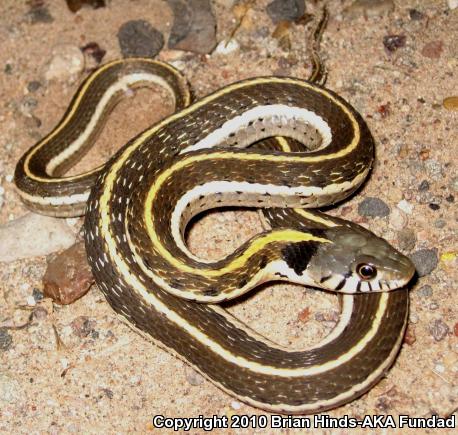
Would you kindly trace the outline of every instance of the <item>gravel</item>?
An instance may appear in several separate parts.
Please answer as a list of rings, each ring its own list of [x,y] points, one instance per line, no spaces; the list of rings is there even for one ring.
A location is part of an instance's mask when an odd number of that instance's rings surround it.
[[[148,22],[144,20],[133,20],[125,23],[119,29],[117,36],[123,57],[155,57],[161,50],[164,44],[164,36]]]
[[[0,328],[0,351],[7,351],[12,345],[12,341],[13,341],[12,337],[8,332],[6,328]]]
[[[377,217],[384,217],[389,215],[390,211],[389,206],[383,201],[377,198],[373,197],[368,197],[363,200],[358,206],[358,211],[359,215],[372,218]]]
[[[304,15],[305,11],[305,2],[302,0],[275,0],[267,6],[267,12],[272,21],[276,24],[277,23],[284,20],[289,21],[294,21],[298,19]]]
[[[51,253],[71,246],[75,240],[75,234],[69,226],[61,219],[30,213],[0,226],[0,245],[3,249],[0,250],[0,261],[9,262],[20,259],[47,255]]]
[[[174,19],[172,28],[168,43],[169,48],[195,52],[203,54],[208,54],[214,49],[217,43],[216,36],[216,20],[211,7],[209,0],[168,0],[168,4],[172,9],[174,15]]]
[[[453,177],[450,183],[450,186],[453,191],[458,192],[458,177],[454,177],[454,179]]]
[[[421,277],[425,276],[429,274],[437,267],[438,261],[438,251],[436,247],[432,249],[421,249],[413,253],[409,256],[414,264],[418,274]]]
[[[417,290],[417,294],[422,297],[427,298],[429,298],[431,295],[432,297],[433,290],[431,286],[429,285],[424,285],[419,289]]]
[[[55,46],[52,50],[51,58],[47,66],[44,76],[47,81],[56,80],[62,82],[68,82],[72,83],[78,79],[84,70],[84,57],[79,47],[67,44],[61,44]]]
[[[397,237],[400,251],[411,251],[415,246],[417,239],[415,231],[410,228],[405,228],[398,232],[398,236]]]
[[[431,334],[435,341],[439,342],[443,340],[448,334],[450,330],[447,324],[441,319],[436,319],[431,322],[430,321],[429,328],[430,334]]]

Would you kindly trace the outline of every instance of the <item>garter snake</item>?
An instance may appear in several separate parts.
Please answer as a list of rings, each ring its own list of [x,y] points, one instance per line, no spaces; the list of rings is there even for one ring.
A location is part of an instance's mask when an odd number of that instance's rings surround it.
[[[80,86],[66,114],[51,133],[25,153],[16,167],[15,183],[26,206],[37,212],[64,217],[85,214],[85,237],[87,253],[96,281],[113,309],[143,335],[190,364],[225,391],[250,404],[272,411],[310,413],[332,408],[352,400],[371,388],[388,370],[400,348],[408,313],[408,291],[403,287],[414,274],[411,262],[382,239],[355,224],[306,209],[324,206],[345,199],[361,185],[370,170],[374,154],[373,138],[361,116],[342,98],[318,84],[324,81],[319,59],[314,56],[315,68],[311,81],[281,77],[257,77],[229,85],[192,104],[185,79],[169,65],[148,59],[135,58],[113,61],[94,71]],[[315,346],[302,351],[291,351],[263,338],[214,303],[236,298],[264,281],[284,280],[343,293],[341,319],[331,334]],[[78,176],[62,176],[92,145],[108,112],[127,88],[152,84],[162,85],[173,96],[176,112],[129,141],[103,166]],[[271,228],[252,238],[228,257],[215,261],[199,259],[188,250],[183,236],[190,219],[208,208],[232,206],[261,207]]]

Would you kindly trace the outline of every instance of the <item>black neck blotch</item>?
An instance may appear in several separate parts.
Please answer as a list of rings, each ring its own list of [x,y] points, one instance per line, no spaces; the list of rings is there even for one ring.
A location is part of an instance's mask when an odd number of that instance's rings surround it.
[[[311,259],[316,252],[317,248],[317,243],[310,241],[303,241],[305,242],[291,243],[289,244],[282,249],[282,257],[289,267],[294,270],[297,275],[301,276],[303,272],[306,268]]]

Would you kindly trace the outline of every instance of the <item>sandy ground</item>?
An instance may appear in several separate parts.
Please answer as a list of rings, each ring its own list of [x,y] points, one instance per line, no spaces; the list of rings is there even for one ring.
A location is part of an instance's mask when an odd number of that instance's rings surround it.
[[[437,248],[438,264],[434,271],[419,279],[412,291],[408,339],[388,376],[362,398],[327,414],[357,417],[378,414],[421,416],[453,414],[458,404],[457,231],[457,113],[443,109],[442,99],[457,93],[458,41],[458,9],[449,11],[445,1],[396,1],[395,12],[379,17],[350,19],[343,11],[351,1],[330,1],[331,18],[321,47],[329,70],[328,86],[351,102],[367,121],[377,143],[377,164],[363,190],[332,213],[359,222],[399,247],[399,233],[409,228],[416,244],[406,254],[425,248]],[[84,298],[64,308],[41,302],[46,311],[31,328],[9,331],[13,343],[0,353],[0,431],[7,433],[115,433],[156,431],[151,420],[158,413],[171,417],[253,415],[266,414],[229,397],[180,361],[141,338],[118,319],[95,286]],[[5,0],[0,4],[0,183],[4,191],[4,203],[0,209],[0,223],[8,223],[26,213],[11,183],[15,165],[22,153],[57,123],[82,76],[75,83],[43,80],[53,47],[62,43],[82,46],[95,40],[106,52],[104,62],[121,57],[116,35],[121,24],[130,19],[144,18],[168,37],[173,16],[166,3],[158,0],[112,1],[107,8],[70,13],[63,1],[50,0],[45,3],[54,20],[49,23],[30,23],[28,3]],[[281,49],[271,35],[275,27],[265,12],[266,1],[257,1],[245,26],[235,35],[241,47],[229,55],[199,55],[163,50],[158,58],[176,61],[198,97],[238,79],[257,75],[276,74],[307,77],[304,26],[294,27],[290,48]],[[299,347],[314,342],[331,331],[338,315],[338,298],[295,286],[275,285],[228,309],[262,333],[279,342]],[[119,105],[105,130],[98,149],[80,165],[80,169],[102,160],[134,134],[173,110],[162,94],[141,91],[132,110],[132,98]],[[189,243],[196,254],[213,258],[229,251],[261,229],[255,212],[210,213],[193,228]],[[47,259],[41,257],[0,264],[0,324],[22,324],[32,309],[27,304],[34,288],[40,290]],[[391,209],[389,216],[371,219],[358,214],[358,204],[366,197],[380,197]],[[235,23],[225,1],[213,4],[218,26],[217,40],[228,36]],[[387,54],[382,38],[392,34],[406,35],[405,46]],[[439,54],[428,57],[427,43],[443,44]],[[24,104],[32,104],[34,119],[21,113]],[[411,7],[425,15],[417,21],[408,16]],[[418,188],[425,179],[430,185],[426,193]],[[42,83],[36,91],[29,90],[32,81]],[[58,347],[54,327],[63,343]],[[265,432],[259,429],[233,432]]]

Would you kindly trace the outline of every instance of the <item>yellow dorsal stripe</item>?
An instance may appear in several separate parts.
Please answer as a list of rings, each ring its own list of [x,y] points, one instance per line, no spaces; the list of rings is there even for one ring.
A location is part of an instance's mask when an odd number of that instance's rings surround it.
[[[271,77],[269,78],[259,78],[248,81],[240,82],[226,87],[212,95],[204,98],[179,112],[175,113],[144,132],[128,146],[118,159],[111,167],[105,179],[103,189],[103,193],[100,198],[101,223],[100,226],[102,236],[106,241],[109,248],[110,256],[115,259],[116,253],[116,242],[110,231],[110,223],[111,215],[109,203],[112,191],[118,172],[133,152],[160,129],[174,121],[187,115],[211,101],[234,90],[256,84],[271,83],[276,83],[295,84],[302,87],[310,89],[323,95],[335,104],[346,114],[352,125],[354,134],[350,143],[345,147],[335,153],[329,154],[325,156],[311,156],[307,157],[289,156],[277,156],[281,159],[300,159],[305,162],[320,161],[326,159],[331,159],[343,156],[349,153],[356,148],[360,140],[360,133],[359,124],[349,109],[339,100],[329,93],[324,88],[320,88],[301,80],[288,78]],[[155,244],[157,249],[162,251],[167,251],[160,243],[155,236],[151,240],[157,240]],[[145,213],[150,213],[151,207],[145,207]],[[179,164],[190,159],[182,160],[177,164]],[[145,222],[151,222],[150,216]],[[169,171],[176,167],[175,164]],[[152,196],[150,191],[148,197]]]

